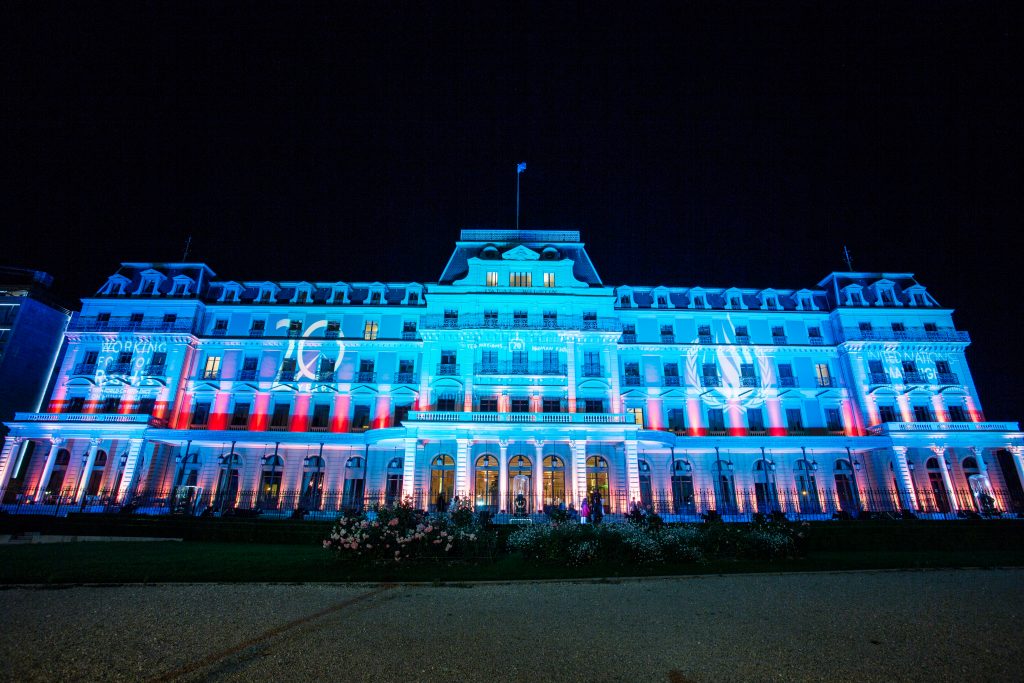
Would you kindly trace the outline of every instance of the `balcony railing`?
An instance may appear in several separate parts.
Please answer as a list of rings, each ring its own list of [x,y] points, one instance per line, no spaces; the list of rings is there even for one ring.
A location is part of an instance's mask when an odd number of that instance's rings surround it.
[[[336,381],[336,374],[334,370],[318,370],[315,374],[315,381],[327,383],[331,383]]]
[[[891,380],[887,373],[869,373],[869,383],[872,385],[887,385],[891,384]]]
[[[481,362],[474,365],[474,374],[485,375],[567,375],[567,364],[547,363],[542,361],[526,362],[515,362],[503,361],[494,363],[487,363]]]
[[[135,424],[160,423],[161,421],[144,414],[96,413],[15,413],[15,421],[24,422],[85,422]]]
[[[675,334],[661,334],[661,343],[666,344],[675,344]]]
[[[220,380],[220,371],[201,370],[197,378],[201,380]]]
[[[166,375],[166,366],[163,364],[154,364],[150,363],[146,368],[144,374],[151,377],[160,377]]]
[[[920,384],[918,385],[929,384],[924,373],[918,372],[904,372],[903,375],[904,384]]]
[[[372,383],[376,382],[376,373],[373,371],[359,371],[357,375],[356,381],[364,383]]]
[[[741,345],[750,345],[750,335],[737,335],[735,343]]]
[[[816,378],[817,380],[817,386],[823,388],[834,387],[838,387],[838,380],[834,377],[820,377],[820,376]]]
[[[254,338],[259,338],[264,337],[265,329],[249,329],[249,337]]]
[[[211,331],[212,336],[226,336],[227,332],[227,328],[216,328]]]
[[[756,377],[744,376],[740,376],[740,387],[759,387],[760,385],[759,379]]]
[[[636,333],[623,333],[621,337],[620,342],[621,343],[629,344],[636,343]]]
[[[428,422],[474,422],[507,423],[574,423],[595,424],[626,423],[631,422],[632,415],[612,413],[514,413],[484,412],[434,411],[410,411],[407,419],[411,421]]]
[[[402,332],[402,340],[409,341],[417,341],[420,339],[417,331],[409,331],[407,330]]]
[[[278,375],[278,381],[285,382],[289,382],[294,381],[296,372],[295,370],[281,370]]]
[[[663,377],[663,386],[680,386],[680,377],[677,375],[667,375]]]
[[[1018,423],[1014,422],[887,422],[869,427],[868,431],[873,434],[885,434],[893,432],[952,432],[975,431],[1014,432],[1019,430]]]
[[[584,377],[604,377],[604,373],[603,368],[599,365],[586,365],[586,364],[582,367],[582,371],[581,375]]]
[[[845,341],[922,341],[961,342],[970,343],[970,335],[965,331],[959,331],[951,328],[928,331],[921,329],[897,331],[889,330],[862,330],[858,328],[843,328],[842,336]]]
[[[459,375],[459,364],[455,363],[440,363],[438,365],[437,376],[455,376]]]
[[[642,386],[642,378],[637,375],[625,375],[623,378],[624,384],[627,386]]]
[[[712,344],[714,343],[712,335],[698,335],[698,343],[703,344]]]
[[[287,329],[287,337],[292,338],[298,338],[302,336],[302,329]]]
[[[394,383],[401,384],[414,384],[416,381],[413,372],[398,372],[394,374]]]
[[[324,337],[328,339],[334,339],[338,338],[340,334],[340,330],[334,329],[327,329],[324,333]]]
[[[106,372],[108,375],[113,374],[130,374],[131,370],[131,362],[110,362],[106,367]]]
[[[182,318],[172,321],[133,321],[125,317],[115,317],[105,321],[97,320],[93,318],[84,318],[79,316],[72,320],[67,331],[88,332],[98,331],[105,332],[193,332],[194,318]]]
[[[799,387],[799,382],[797,377],[793,376],[787,377],[778,377],[779,386],[785,388],[795,388]]]
[[[809,344],[812,345],[819,346],[824,344],[824,339],[820,336],[809,336]]]
[[[701,375],[701,387],[722,387],[722,380],[720,376],[716,375]]]
[[[776,345],[786,345],[788,342],[787,336],[783,335],[772,335],[772,343]]]
[[[96,373],[97,367],[95,363],[79,363],[74,366],[73,375],[95,375]]]
[[[250,380],[256,380],[257,370],[251,370],[243,369],[239,371],[238,379],[245,381]]]
[[[954,373],[938,373],[937,376],[939,385],[959,385],[958,375]]]
[[[475,328],[498,329],[536,329],[591,330],[621,332],[621,322],[613,318],[585,319],[581,316],[560,316],[557,320],[535,317],[517,318],[512,315],[500,315],[496,317],[485,316],[484,314],[463,314],[456,318],[437,315],[424,316],[421,323],[422,329],[470,329]]]

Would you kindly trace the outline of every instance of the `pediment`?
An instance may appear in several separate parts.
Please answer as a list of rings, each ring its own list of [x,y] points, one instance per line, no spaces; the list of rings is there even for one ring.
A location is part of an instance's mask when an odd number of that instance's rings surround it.
[[[527,247],[522,245],[518,245],[502,254],[502,260],[526,261],[540,260],[540,254]]]

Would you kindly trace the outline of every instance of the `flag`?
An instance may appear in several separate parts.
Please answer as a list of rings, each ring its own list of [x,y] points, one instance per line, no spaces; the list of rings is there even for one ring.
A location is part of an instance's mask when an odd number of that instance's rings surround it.
[[[527,167],[525,162],[520,162],[517,166],[517,174],[521,173],[526,170],[526,166]]]

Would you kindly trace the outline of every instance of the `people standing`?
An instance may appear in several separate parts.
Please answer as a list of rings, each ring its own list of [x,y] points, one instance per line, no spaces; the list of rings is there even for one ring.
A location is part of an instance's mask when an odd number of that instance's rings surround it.
[[[584,497],[580,510],[580,523],[587,524],[590,512],[588,500]]]

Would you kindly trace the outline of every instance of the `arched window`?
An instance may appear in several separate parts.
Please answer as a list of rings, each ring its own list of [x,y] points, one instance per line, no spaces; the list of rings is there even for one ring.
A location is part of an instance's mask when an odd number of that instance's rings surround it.
[[[55,459],[55,463],[45,490],[50,502],[56,502],[56,497],[62,493],[65,477],[70,460],[70,452],[66,449],[60,449],[57,453]]]
[[[277,455],[269,455],[263,458],[259,496],[259,508],[264,509],[278,509],[282,477],[283,459]]]
[[[638,462],[640,493],[640,504],[646,507],[653,505],[652,477],[650,464],[645,461],[641,460]]]
[[[403,458],[394,458],[388,463],[386,476],[385,505],[394,505],[398,503],[401,497],[402,493],[404,474],[404,462]]]
[[[516,455],[509,460],[508,483],[509,509],[515,514],[525,514],[530,512],[534,509],[533,502],[533,463],[528,457],[521,455]]]
[[[719,460],[715,462],[716,489],[715,487],[717,512],[720,514],[727,514],[736,512],[735,488],[733,468],[732,463],[727,461]]]
[[[103,476],[107,458],[106,452],[102,450],[98,450],[95,457],[91,471],[87,475],[88,477],[85,490],[85,495],[90,497],[98,495],[99,490]]]
[[[556,507],[560,506],[565,500],[565,465],[563,460],[555,455],[548,455],[543,460],[543,478],[544,504]]]
[[[217,490],[217,507],[222,511],[236,507],[239,490],[240,478],[240,470],[243,465],[243,461],[240,455],[236,453],[222,455]]]
[[[474,503],[476,508],[493,512],[497,512],[499,489],[498,491],[499,470],[497,458],[490,454],[480,455],[475,464]]]
[[[758,513],[771,513],[779,508],[773,473],[774,463],[763,458],[754,462],[754,477],[755,499]]]
[[[361,510],[364,505],[365,467],[365,459],[357,456],[348,458],[345,468],[345,476],[342,507],[347,510]]]
[[[967,457],[962,462],[963,477],[967,486],[966,490],[957,493],[958,502],[965,507],[967,503],[975,507],[977,511],[982,512],[978,498],[979,496],[988,494],[977,460],[973,457]]]
[[[925,468],[928,479],[928,489],[927,496],[929,499],[928,511],[946,513],[950,511],[950,504],[942,472],[942,468],[937,457],[931,457],[926,460]]]
[[[672,476],[672,493],[675,513],[695,513],[695,504],[694,489],[691,463],[684,460],[673,461]]]
[[[443,454],[434,458],[431,464],[430,477],[429,504],[437,511],[442,511],[446,509],[453,495],[455,462],[451,456]]]
[[[199,460],[198,452],[192,454],[186,455],[182,463],[182,478],[184,482],[184,486],[194,487],[198,487],[198,478],[201,467]]]
[[[610,508],[610,498],[608,466],[607,460],[603,457],[594,455],[586,458],[586,471],[587,493],[591,500],[592,508],[599,495],[604,512],[608,512]]]
[[[795,481],[800,513],[813,514],[822,512],[815,474],[816,464],[802,459],[796,462],[796,472]]]
[[[301,507],[307,510],[319,510],[322,505],[324,482],[324,472],[326,464],[323,457],[318,455],[305,458],[303,470],[303,480],[301,502]]]
[[[844,459],[840,459],[835,462],[834,469],[834,477],[837,501],[841,510],[846,511],[856,511],[858,507],[855,487],[853,481],[853,469],[850,462]]]

